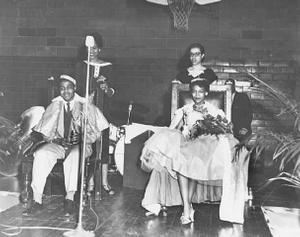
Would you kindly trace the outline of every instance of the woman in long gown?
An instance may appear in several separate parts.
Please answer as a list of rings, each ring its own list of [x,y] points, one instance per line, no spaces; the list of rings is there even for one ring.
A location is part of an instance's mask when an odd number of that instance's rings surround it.
[[[114,87],[113,67],[111,63],[104,61],[100,59],[100,53],[102,49],[103,45],[103,40],[101,35],[97,32],[93,32],[88,35],[93,37],[95,44],[90,51],[90,61],[91,59],[90,67],[89,92],[91,95],[92,102],[101,110],[108,121],[111,121],[110,110],[111,97],[113,96],[114,92],[113,85]],[[84,44],[79,50],[78,61],[75,67],[75,77],[78,83],[77,87],[78,95],[85,96],[86,85],[87,63],[88,52],[87,48]],[[102,188],[106,194],[114,195],[114,191],[108,183],[108,175],[109,153],[109,128],[102,131],[102,153],[101,157],[102,161]]]
[[[177,110],[170,126],[156,133],[146,142],[142,152],[141,158],[142,168],[146,171],[152,171],[149,182],[146,188],[142,206],[154,214],[158,214],[160,210],[160,205],[164,206],[183,205],[183,211],[181,219],[181,224],[187,224],[194,221],[194,210],[191,203],[200,203],[208,200],[213,201],[220,201],[222,194],[222,182],[224,175],[224,165],[225,161],[232,160],[232,156],[234,151],[234,146],[239,142],[229,133],[224,133],[217,135],[208,132],[201,134],[197,128],[197,124],[210,116],[214,118],[220,117],[223,122],[225,117],[224,112],[205,100],[209,90],[209,85],[207,81],[199,79],[195,79],[190,85],[190,90],[194,103],[188,104]],[[230,125],[226,124],[226,132],[230,131]]]

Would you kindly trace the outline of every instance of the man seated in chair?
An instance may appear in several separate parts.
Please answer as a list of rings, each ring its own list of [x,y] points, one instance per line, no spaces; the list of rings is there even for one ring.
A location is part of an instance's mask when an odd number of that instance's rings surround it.
[[[246,93],[241,93],[236,91],[235,88],[235,80],[231,79],[227,79],[225,82],[226,85],[231,85],[232,91],[232,120],[234,136],[240,141],[244,140],[246,138],[252,134],[251,124],[253,117],[253,113],[251,103]]]
[[[76,80],[67,75],[61,75],[59,82],[59,88],[60,96],[53,99],[51,104],[47,108],[40,122],[35,126],[34,131],[41,133],[47,143],[35,151],[32,172],[32,181],[31,186],[33,190],[33,200],[29,208],[23,212],[23,215],[33,215],[43,209],[42,198],[43,192],[47,177],[56,163],[58,159],[64,159],[63,165],[64,169],[64,180],[66,195],[64,202],[64,214],[75,214],[74,194],[77,190],[78,182],[79,162],[81,155],[81,136],[84,130],[84,123],[85,99],[76,94]],[[101,135],[101,131],[108,128],[109,124],[99,109],[88,102],[88,112],[86,115],[86,149],[85,158],[92,154],[91,144],[95,142]]]

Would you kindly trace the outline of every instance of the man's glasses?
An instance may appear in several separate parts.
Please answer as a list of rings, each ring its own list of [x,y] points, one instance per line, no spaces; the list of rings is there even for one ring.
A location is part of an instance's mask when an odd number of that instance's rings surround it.
[[[201,55],[201,52],[198,52],[194,53],[190,53],[190,57],[192,57],[196,56],[197,57]]]

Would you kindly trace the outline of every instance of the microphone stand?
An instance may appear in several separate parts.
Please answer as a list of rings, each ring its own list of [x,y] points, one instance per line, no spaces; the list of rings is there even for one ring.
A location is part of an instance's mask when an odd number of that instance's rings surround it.
[[[86,93],[85,97],[86,101],[85,100],[84,115],[84,124],[83,145],[83,150],[81,158],[81,177],[80,194],[79,211],[79,215],[77,227],[75,230],[68,231],[63,234],[64,236],[81,237],[94,237],[95,235],[93,231],[85,231],[82,226],[82,222],[83,202],[83,187],[85,168],[85,163],[86,143],[86,135],[87,115],[88,111],[89,85],[90,65],[90,50],[92,46],[87,46],[88,50],[88,57],[86,81]]]

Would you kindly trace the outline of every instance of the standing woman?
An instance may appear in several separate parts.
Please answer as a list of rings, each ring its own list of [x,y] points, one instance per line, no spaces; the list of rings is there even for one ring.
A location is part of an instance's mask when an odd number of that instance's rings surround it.
[[[218,79],[218,78],[212,69],[204,67],[202,64],[202,62],[205,56],[205,50],[203,46],[199,43],[194,43],[188,47],[183,58],[184,62],[183,68],[176,77],[177,80],[182,83],[189,83],[193,80],[196,79],[200,79],[205,80],[210,84],[216,80]]]
[[[95,44],[90,50],[90,67],[89,88],[90,100],[101,110],[108,121],[110,121],[110,115],[109,110],[111,101],[110,100],[114,93],[113,84],[113,70],[111,62],[106,62],[100,59],[100,53],[102,49],[103,45],[103,38],[99,33],[95,32],[87,35],[94,37]],[[79,50],[78,58],[78,62],[75,68],[75,76],[78,83],[77,90],[81,96],[85,96],[86,86],[87,61],[88,55],[88,49],[84,44]],[[108,194],[112,195],[114,192],[111,187],[108,183],[108,174],[109,152],[109,127],[102,132],[102,157],[101,155],[102,163],[102,189]]]

